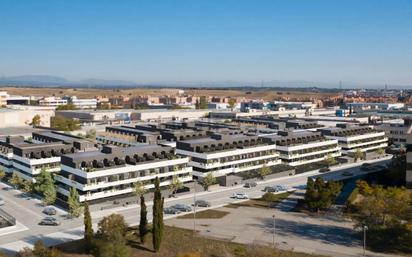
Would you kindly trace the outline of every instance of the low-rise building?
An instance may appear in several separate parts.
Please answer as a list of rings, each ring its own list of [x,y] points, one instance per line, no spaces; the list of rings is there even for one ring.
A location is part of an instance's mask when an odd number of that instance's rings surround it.
[[[253,135],[239,134],[229,135],[231,134],[220,134],[216,133],[207,138],[195,139],[192,140],[178,141],[176,145],[176,153],[180,155],[190,157],[189,165],[193,167],[193,176],[201,179],[209,173],[216,177],[224,176],[241,172],[248,172],[255,171],[261,168],[265,165],[269,167],[280,164],[279,154],[276,151],[276,146],[268,144],[258,137]]]
[[[407,135],[412,133],[412,118],[404,118],[406,119],[392,120],[382,123],[374,127],[379,131],[383,131],[388,138],[390,142],[397,145],[406,144],[407,140]]]
[[[328,139],[322,136],[320,132],[315,132],[301,131],[297,132],[283,131],[279,131],[277,135],[267,135],[263,136],[263,140],[271,144],[275,145],[278,152],[283,163],[292,166],[297,166],[325,160],[329,157],[337,157],[341,156],[341,149],[338,145],[338,140],[334,139]]]
[[[407,162],[406,169],[406,187],[411,188],[412,190],[412,134],[409,134],[407,137],[407,145],[406,162]]]
[[[58,190],[58,197],[62,200],[66,202],[70,191],[70,187],[74,187],[78,190],[80,203],[86,201],[93,203],[121,196],[126,196],[133,193],[134,183],[140,181],[145,185],[146,189],[150,189],[154,188],[154,179],[159,176],[161,188],[170,185],[173,177],[177,177],[180,181],[184,183],[192,181],[192,168],[188,166],[189,158],[175,155],[173,148],[169,147],[163,147],[156,145],[147,145],[134,147],[122,148],[111,146],[104,146],[101,151],[93,151],[70,154],[62,156],[61,166],[61,170],[56,177]]]
[[[67,105],[68,103],[68,101],[59,97],[45,97],[39,100],[39,105],[42,106],[46,106],[57,107],[63,105]]]
[[[355,152],[359,150],[364,153],[368,153],[376,151],[379,149],[385,149],[388,145],[388,139],[385,135],[385,132],[376,130],[371,126],[358,126],[350,124],[338,124],[338,127],[330,128],[320,129],[320,131],[326,138],[331,139],[335,139],[339,141],[339,145],[342,149],[342,153],[349,156],[354,156]]]

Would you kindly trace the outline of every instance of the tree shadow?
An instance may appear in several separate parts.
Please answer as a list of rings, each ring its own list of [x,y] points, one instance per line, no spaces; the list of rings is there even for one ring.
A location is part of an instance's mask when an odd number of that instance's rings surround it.
[[[357,232],[351,229],[337,226],[330,225],[326,225],[312,224],[302,222],[286,220],[277,218],[276,220],[276,234],[284,236],[295,236],[303,239],[310,240],[315,240],[323,243],[332,244],[342,245],[350,247],[359,246],[360,244],[359,236]],[[266,233],[273,233],[273,219],[269,218],[260,219],[260,224],[251,224],[259,227],[264,229]]]

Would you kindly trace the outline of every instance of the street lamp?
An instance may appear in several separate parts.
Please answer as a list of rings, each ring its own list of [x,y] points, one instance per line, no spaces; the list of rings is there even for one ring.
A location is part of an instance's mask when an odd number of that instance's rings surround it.
[[[193,236],[195,236],[196,232],[196,181],[193,182],[194,192],[194,204],[193,219]]]
[[[273,240],[272,244],[273,242],[273,247],[275,247],[275,241],[276,227],[275,215],[272,216],[273,222]]]
[[[365,257],[366,255],[366,232],[368,229],[368,228],[365,224],[363,227],[363,256]]]

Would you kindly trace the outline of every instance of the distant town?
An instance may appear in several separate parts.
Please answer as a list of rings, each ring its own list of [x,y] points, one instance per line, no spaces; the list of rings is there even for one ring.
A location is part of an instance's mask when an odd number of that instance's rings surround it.
[[[203,248],[198,239],[194,250],[189,243],[176,252],[169,244],[179,233],[183,241],[194,237],[215,240],[216,249],[231,247],[253,254],[232,256],[264,256],[273,247],[288,254],[326,256],[390,256],[395,253],[410,253],[412,219],[411,214],[412,162],[412,99],[410,91],[389,89],[277,90],[268,88],[255,90],[201,88],[114,89],[84,88],[28,88],[7,86],[0,93],[0,173],[2,193],[0,197],[0,250],[9,255],[23,256],[24,251],[43,249],[67,256],[103,251],[104,242],[113,234],[103,235],[105,229],[114,230],[131,224],[138,233],[121,232],[120,246],[129,251],[136,244],[149,249],[145,234],[152,233],[153,250],[163,256],[202,256],[185,255]],[[398,235],[396,239],[385,237],[389,231]],[[262,245],[257,254],[251,245]],[[144,250],[131,250],[144,257]],[[163,247],[156,235],[164,237]],[[223,241],[238,245],[225,246]],[[387,204],[379,209],[377,204]]]

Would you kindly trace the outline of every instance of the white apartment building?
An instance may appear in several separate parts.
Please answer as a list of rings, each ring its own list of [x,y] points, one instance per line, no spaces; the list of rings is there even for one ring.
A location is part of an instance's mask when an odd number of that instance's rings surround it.
[[[375,126],[376,130],[385,132],[385,134],[388,138],[390,142],[397,145],[401,145],[401,144],[405,145],[407,142],[407,135],[412,133],[412,119],[408,118],[404,118],[406,119],[392,120],[391,120]]]
[[[210,172],[213,176],[218,177],[241,172],[246,172],[258,170],[264,166],[270,167],[281,163],[279,157],[279,153],[275,151],[276,146],[265,143],[262,139],[256,136],[237,134],[232,135],[228,134],[218,134],[216,133],[207,138],[193,139],[191,140],[177,141],[176,149],[176,153],[180,155],[190,157],[189,165],[193,167],[193,173],[194,177],[199,178],[205,177]]]
[[[59,107],[57,106],[63,105],[67,105],[68,103],[68,101],[59,97],[46,97],[39,100],[39,105],[44,106]]]
[[[303,131],[297,132],[279,131],[277,135],[271,135],[263,136],[263,140],[271,144],[275,145],[278,152],[283,163],[292,166],[297,166],[315,162],[323,161],[330,156],[333,157],[337,157],[341,156],[341,149],[338,145],[338,140],[334,139],[328,139],[322,136],[320,132],[313,132]]]
[[[321,132],[326,138],[338,140],[339,145],[342,149],[342,153],[349,156],[353,156],[358,149],[362,152],[367,153],[376,151],[378,149],[385,149],[388,145],[388,139],[383,131],[379,131],[375,129],[371,126],[357,126],[349,124],[338,124],[338,127],[321,129]]]
[[[105,201],[115,197],[131,195],[133,192],[135,182],[142,181],[147,190],[154,188],[154,181],[157,176],[160,180],[160,186],[169,186],[174,176],[184,183],[192,181],[192,168],[188,166],[189,158],[175,155],[173,148],[156,145],[146,145],[144,146],[134,146],[126,148],[122,148],[113,146],[104,146],[102,151],[93,151],[71,154],[62,156],[61,166],[61,170],[56,177],[58,192],[58,197],[63,201],[67,201],[71,187],[75,187],[78,191],[80,196],[79,198],[80,202],[88,201],[92,203],[94,202]]]
[[[96,109],[97,107],[97,99],[92,98],[88,99],[80,99],[75,96],[74,96],[67,98],[68,102],[72,104],[78,109]]]
[[[58,142],[54,143],[34,144],[26,143],[22,143],[14,145],[13,150],[12,163],[13,161],[13,171],[17,173],[21,178],[34,182],[36,181],[35,178],[40,173],[42,169],[54,173],[60,171],[60,165],[61,155],[71,152],[74,152],[75,150],[72,145],[61,143],[63,142]]]

